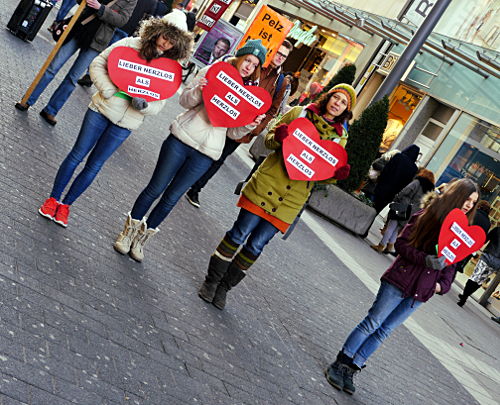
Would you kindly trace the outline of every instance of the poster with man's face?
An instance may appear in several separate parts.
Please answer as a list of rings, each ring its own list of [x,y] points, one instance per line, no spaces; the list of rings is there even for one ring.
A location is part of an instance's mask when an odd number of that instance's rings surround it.
[[[203,35],[199,42],[197,47],[192,57],[193,61],[198,65],[202,67],[212,64],[224,56],[232,54],[242,37],[243,33],[237,28],[223,20],[219,20],[211,30]]]

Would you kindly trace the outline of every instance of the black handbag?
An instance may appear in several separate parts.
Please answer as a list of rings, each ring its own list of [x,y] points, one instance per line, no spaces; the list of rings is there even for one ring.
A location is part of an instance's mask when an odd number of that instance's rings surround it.
[[[57,42],[64,32],[64,31],[67,27],[72,17],[70,17],[64,19],[60,21],[54,21],[52,25],[50,26],[49,30],[52,36],[53,40]]]
[[[412,205],[410,204],[401,203],[397,202],[392,202],[389,206],[388,220],[389,219],[390,219],[402,221],[409,219],[411,214],[412,209]]]

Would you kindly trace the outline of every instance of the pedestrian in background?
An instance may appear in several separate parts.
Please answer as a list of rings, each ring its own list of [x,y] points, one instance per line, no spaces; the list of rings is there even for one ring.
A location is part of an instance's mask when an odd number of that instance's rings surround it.
[[[325,371],[326,380],[335,388],[353,394],[355,390],[352,377],[363,368],[368,359],[391,333],[400,325],[423,303],[427,301],[435,294],[445,294],[450,290],[455,272],[454,265],[446,265],[444,256],[437,257],[436,253],[441,224],[452,209],[459,208],[467,216],[470,225],[475,215],[475,206],[479,196],[478,186],[469,179],[460,179],[449,185],[443,194],[434,198],[426,208],[416,213],[405,227],[396,241],[395,246],[398,257],[381,278],[381,284],[374,302],[363,321],[357,325],[347,338],[335,361]]]
[[[282,143],[288,135],[288,125],[297,118],[304,117],[311,121],[317,129],[321,139],[335,142],[344,148],[347,142],[346,117],[351,117],[351,109],[355,106],[356,95],[354,89],[349,84],[339,84],[323,95],[317,102],[306,107],[298,106],[290,110],[265,137],[266,148],[274,150],[263,162],[242,190],[242,194],[237,204],[240,208],[239,214],[231,229],[225,235],[210,258],[206,278],[198,293],[201,298],[222,310],[225,306],[227,292],[244,278],[247,271],[258,258],[266,245],[278,231],[285,233],[307,201],[315,182],[290,179],[286,171],[282,149]],[[348,177],[351,166],[347,164],[336,170],[334,177],[322,183],[332,183]]]
[[[483,283],[493,274],[497,273],[500,269],[500,230],[498,226],[490,231],[487,235],[487,239],[488,244],[478,261],[471,276],[467,281],[462,293],[458,295],[459,299],[457,303],[458,306],[463,307],[467,300],[474,292],[478,290]]]
[[[433,190],[435,181],[434,174],[430,171],[426,169],[421,169],[416,178],[398,193],[392,202],[407,206],[408,217],[404,219],[397,218],[392,216],[392,211],[389,211],[387,225],[382,239],[378,245],[371,245],[371,248],[375,250],[379,253],[384,253],[395,254],[394,245],[400,230],[407,224],[411,216],[421,209],[420,204],[422,197],[427,193]]]
[[[418,170],[416,163],[420,151],[418,146],[414,145],[410,145],[401,152],[392,157],[384,167],[379,176],[374,191],[374,203],[377,214],[394,199],[395,195],[413,180]]]
[[[86,7],[73,28],[69,33],[65,42],[59,50],[25,104],[17,102],[15,106],[19,111],[26,111],[34,104],[59,71],[76,51],[80,51],[70,70],[51,97],[48,103],[40,112],[41,117],[49,124],[53,126],[57,124],[56,115],[71,95],[79,78],[86,70],[94,58],[107,47],[113,35],[115,28],[122,26],[128,21],[136,4],[137,0],[104,0],[100,2],[96,0],[87,0]]]
[[[171,133],[163,143],[154,172],[146,188],[141,192],[128,216],[123,230],[119,235],[114,245],[115,250],[122,254],[128,253],[135,261],[142,261],[144,257],[144,246],[149,239],[159,231],[158,227],[169,214],[180,198],[208,169],[221,155],[227,137],[237,139],[254,129],[264,117],[262,113],[251,124],[236,128],[215,127],[210,123],[201,93],[207,82],[206,75],[210,65],[201,70],[195,78],[184,90],[179,99],[180,105],[187,110],[176,117],[170,127]],[[246,86],[254,85],[260,74],[260,68],[265,61],[267,50],[259,40],[250,40],[236,52],[236,56],[226,61],[236,68]],[[146,222],[145,216],[153,204],[161,196],[160,200],[152,210]]]
[[[258,81],[258,85],[266,90],[272,97],[272,105],[259,125],[250,133],[239,139],[227,139],[220,158],[214,162],[207,171],[189,190],[186,194],[186,197],[191,204],[196,207],[200,207],[199,194],[209,181],[217,172],[224,163],[227,158],[236,150],[241,143],[249,143],[252,139],[263,131],[268,123],[276,114],[280,106],[289,83],[281,71],[281,66],[286,60],[289,54],[293,50],[293,46],[289,41],[285,40],[279,48],[268,67],[262,68]]]
[[[374,201],[374,191],[378,181],[378,179],[385,166],[390,160],[394,156],[401,152],[397,149],[393,149],[393,150],[385,152],[382,156],[373,161],[370,167],[367,178],[366,183],[363,187],[362,192],[372,201]]]
[[[108,73],[107,62],[109,55],[114,48],[122,46],[137,50],[143,59],[148,60],[165,57],[175,60],[187,58],[192,48],[192,38],[188,31],[183,13],[181,21],[177,17],[145,20],[140,31],[139,37],[123,39],[105,50],[94,60],[90,67],[92,79],[98,91],[93,96],[85,116],[76,142],[58,170],[50,196],[38,211],[41,215],[54,221],[63,227],[67,226],[70,207],[92,182],[106,161],[131,133],[143,123],[145,116],[158,114],[165,104],[166,100],[147,102],[142,98],[129,96],[118,89],[111,80]],[[77,175],[65,197],[61,202],[62,193],[70,181],[75,170],[87,155],[89,155],[82,171]]]
[[[112,38],[111,39],[108,46],[110,46],[121,39],[135,35],[141,21],[146,18],[153,16],[158,0],[139,0],[136,5],[129,19],[125,25],[116,28]],[[92,86],[89,70],[87,73],[76,82],[81,86],[88,87]]]

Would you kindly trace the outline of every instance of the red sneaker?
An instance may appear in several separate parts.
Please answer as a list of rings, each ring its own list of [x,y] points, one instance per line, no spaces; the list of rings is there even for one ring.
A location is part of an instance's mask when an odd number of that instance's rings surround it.
[[[57,208],[59,204],[55,198],[51,197],[50,196],[38,210],[39,214],[49,219],[54,220],[54,218],[56,214]]]
[[[64,227],[67,227],[69,214],[70,212],[70,205],[63,204],[59,204],[57,208],[56,214],[54,218],[54,221],[58,224]]]

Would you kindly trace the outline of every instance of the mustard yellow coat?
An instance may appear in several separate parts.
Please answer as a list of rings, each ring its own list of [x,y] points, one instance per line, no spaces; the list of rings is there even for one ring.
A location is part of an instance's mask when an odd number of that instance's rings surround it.
[[[334,128],[330,125],[320,116],[309,110],[304,111],[305,107],[299,106],[293,108],[279,120],[273,129],[269,131],[265,137],[265,144],[268,149],[274,150],[263,162],[252,176],[250,180],[242,190],[242,194],[254,204],[262,208],[271,215],[286,223],[291,224],[307,200],[315,182],[311,181],[291,180],[287,175],[280,142],[274,141],[274,129],[281,124],[288,124],[295,119],[305,115],[315,126],[319,133],[322,140],[330,140],[335,141],[344,147],[347,142],[348,134],[344,128],[342,136],[338,135]],[[322,181],[318,183],[336,183],[334,178]]]

